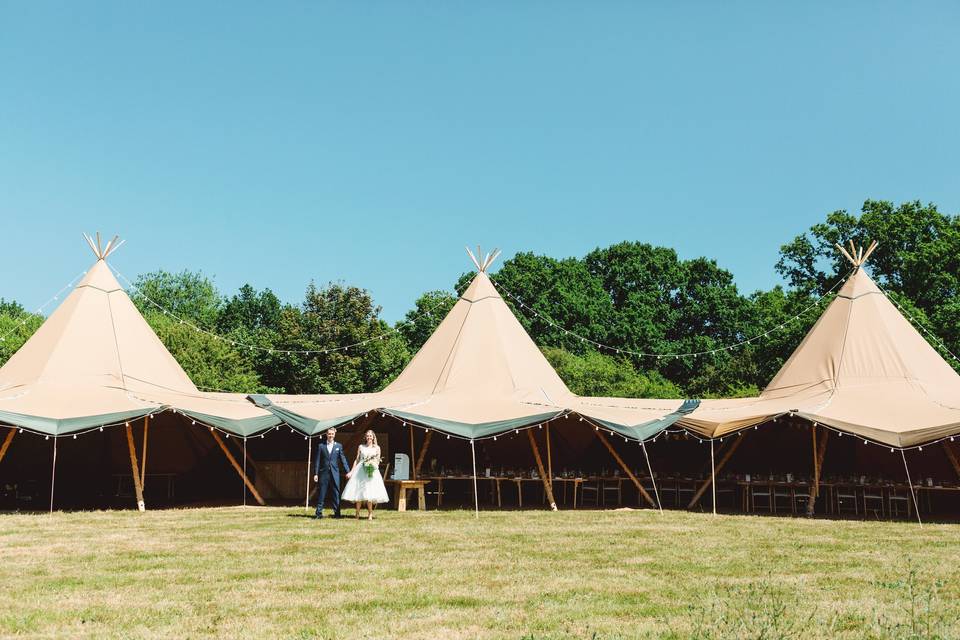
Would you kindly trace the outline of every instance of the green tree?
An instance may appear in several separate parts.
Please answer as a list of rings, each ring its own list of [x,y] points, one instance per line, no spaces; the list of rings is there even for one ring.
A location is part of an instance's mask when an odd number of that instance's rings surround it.
[[[202,389],[208,389],[249,393],[268,392],[276,390],[262,384],[257,373],[242,352],[228,341],[207,333],[201,332],[162,313],[154,311],[144,316],[165,346],[184,369],[195,385]]]
[[[829,289],[852,268],[835,248],[834,243],[846,244],[847,239],[865,245],[872,239],[880,243],[865,267],[881,287],[888,291],[904,308],[914,309],[913,318],[945,341],[948,348],[955,354],[960,348],[960,216],[942,214],[933,203],[924,205],[917,201],[896,205],[887,201],[866,200],[858,217],[840,209],[829,214],[824,222],[813,225],[808,231],[781,247],[777,269],[795,288],[821,293]],[[931,344],[939,349],[939,341],[927,337]],[[960,368],[957,361],[950,359],[954,367]]]
[[[178,318],[195,324],[208,330],[212,330],[216,328],[223,301],[213,281],[199,272],[185,271],[175,273],[160,270],[137,276],[130,297],[142,313],[158,311],[162,313],[167,312]]]
[[[332,283],[321,289],[311,283],[307,289],[304,302],[300,308],[285,308],[280,313],[278,350],[267,356],[273,359],[278,378],[266,380],[270,384],[284,387],[288,393],[353,393],[379,390],[395,377],[410,358],[404,339],[379,317],[380,310],[366,290]],[[299,353],[303,349],[314,353]]]
[[[584,396],[596,396],[650,398],[682,398],[684,394],[679,388],[657,372],[639,373],[628,360],[603,355],[595,351],[588,351],[581,355],[571,353],[559,348],[549,347],[543,349],[544,355],[573,393]]]
[[[4,364],[33,334],[40,326],[44,320],[43,316],[25,311],[23,306],[14,301],[10,301],[0,298],[0,367]]]
[[[539,345],[560,347],[575,353],[583,353],[594,348],[588,341],[604,342],[608,340],[607,332],[611,309],[610,302],[602,287],[601,281],[588,271],[583,261],[573,258],[559,260],[530,253],[521,253],[504,262],[501,268],[492,278],[499,286],[498,290],[529,334]],[[458,292],[462,294],[474,274],[463,275],[457,285]]]

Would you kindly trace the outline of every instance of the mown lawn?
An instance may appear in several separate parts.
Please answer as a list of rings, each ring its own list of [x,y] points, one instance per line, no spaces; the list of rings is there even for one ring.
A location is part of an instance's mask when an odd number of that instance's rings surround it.
[[[646,511],[483,512],[477,521],[471,512],[379,513],[375,522],[305,518],[303,509],[241,507],[147,512],[91,512],[44,515],[0,515],[0,633],[3,637],[176,638],[647,638],[960,638],[960,526],[768,518]]]

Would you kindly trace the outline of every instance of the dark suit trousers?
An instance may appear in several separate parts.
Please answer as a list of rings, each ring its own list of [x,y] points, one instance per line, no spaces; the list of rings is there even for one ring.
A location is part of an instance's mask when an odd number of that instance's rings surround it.
[[[331,493],[331,499],[334,515],[339,517],[340,513],[340,494],[338,478],[334,479],[333,471],[328,468],[322,471],[318,479],[319,484],[318,491],[318,500],[316,508],[317,515],[321,515],[328,491]]]

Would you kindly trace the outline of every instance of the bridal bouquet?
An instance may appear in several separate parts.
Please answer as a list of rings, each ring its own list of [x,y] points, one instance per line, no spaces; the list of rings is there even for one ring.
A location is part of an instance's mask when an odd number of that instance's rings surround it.
[[[371,455],[362,459],[362,466],[368,477],[368,478],[372,478],[378,466],[379,462],[379,456],[375,455]]]

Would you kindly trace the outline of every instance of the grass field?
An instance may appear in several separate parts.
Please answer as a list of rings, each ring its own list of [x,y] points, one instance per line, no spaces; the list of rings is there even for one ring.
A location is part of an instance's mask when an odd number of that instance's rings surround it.
[[[0,633],[3,637],[176,638],[598,638],[960,638],[960,526],[767,518],[646,511],[483,512],[477,521],[471,512],[379,513],[376,521],[307,519],[302,509],[235,508],[146,512],[95,512],[0,516]]]

